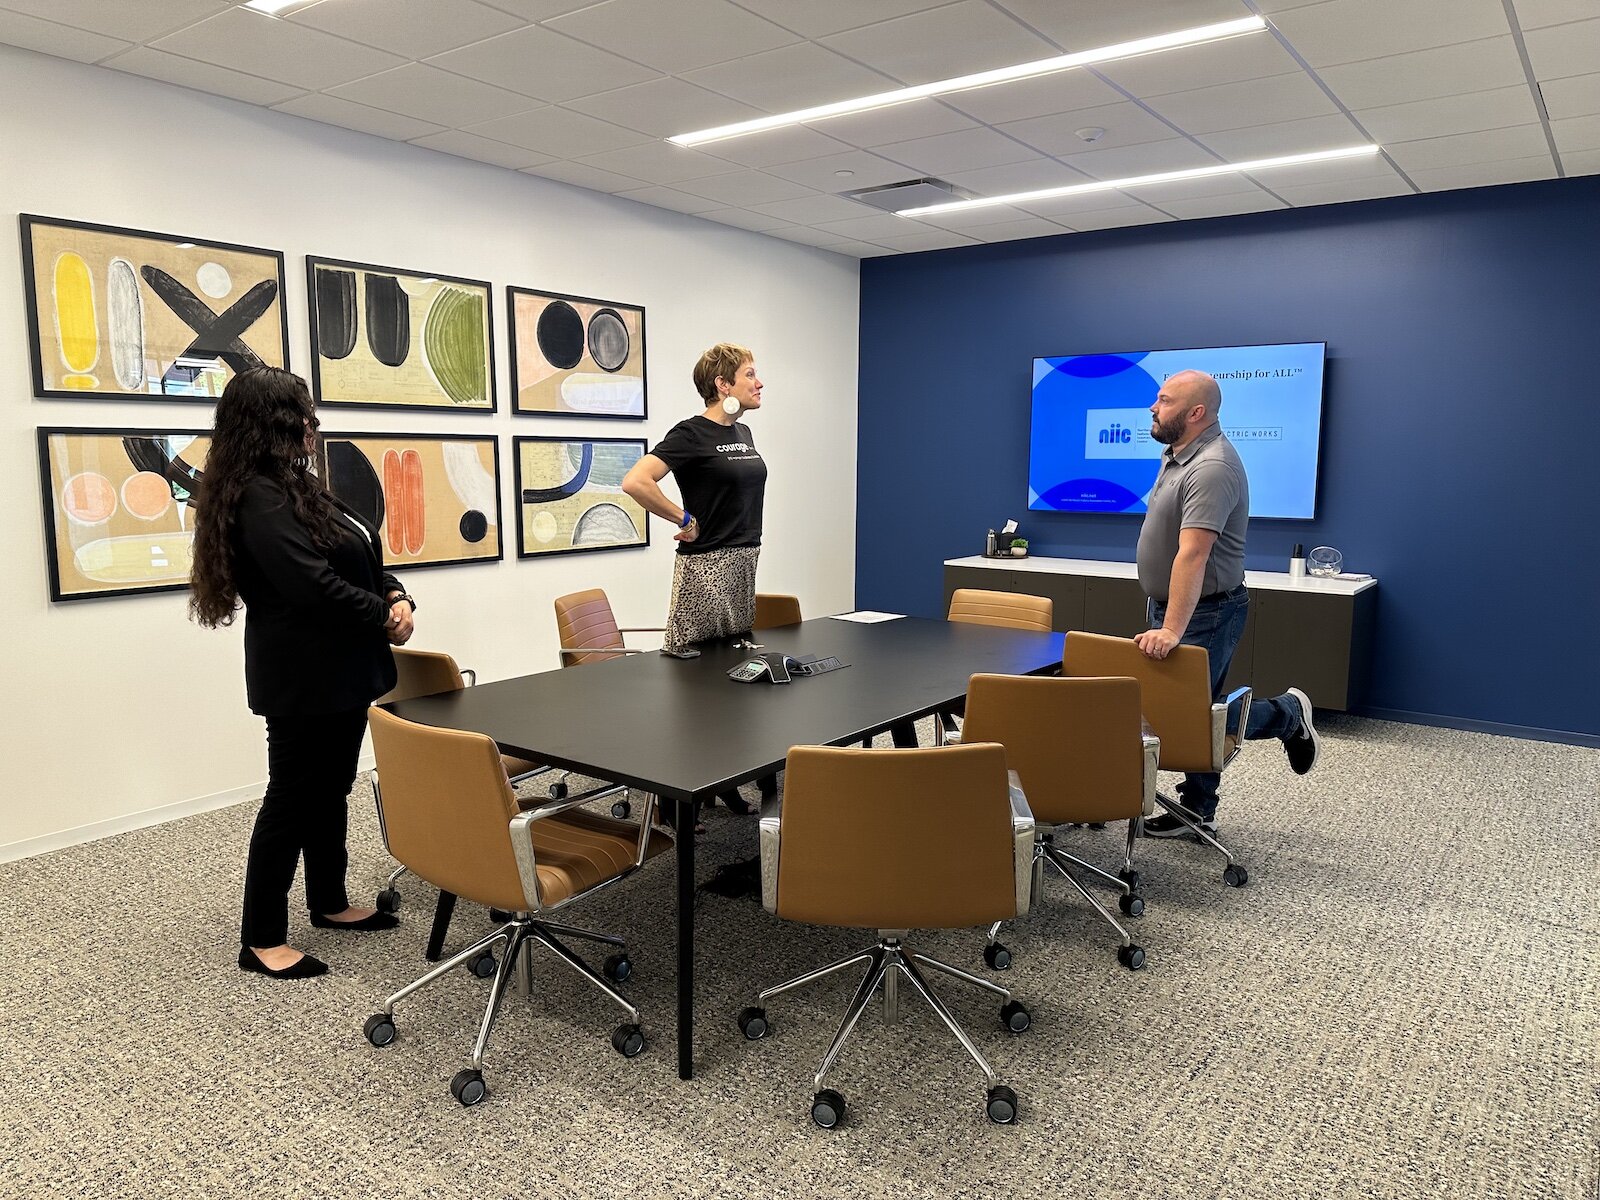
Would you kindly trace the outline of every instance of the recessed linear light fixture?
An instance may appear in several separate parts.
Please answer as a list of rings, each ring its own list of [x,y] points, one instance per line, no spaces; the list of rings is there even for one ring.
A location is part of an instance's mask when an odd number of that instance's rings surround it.
[[[895,210],[895,215],[910,217],[960,212],[1001,205],[1022,205],[1032,202],[1112,190],[1133,188],[1231,173],[1255,172],[1279,167],[1358,157],[1379,153],[1378,144],[1364,144],[1358,146],[1158,173],[1133,177],[921,206]]]
[[[678,135],[665,139],[674,144],[687,147],[894,105],[951,92],[970,90],[1085,66],[1257,32],[1268,28],[1264,17],[1254,16],[963,76]]]
[[[299,9],[306,8],[320,0],[245,0],[241,7],[249,9],[271,16],[282,16]]]

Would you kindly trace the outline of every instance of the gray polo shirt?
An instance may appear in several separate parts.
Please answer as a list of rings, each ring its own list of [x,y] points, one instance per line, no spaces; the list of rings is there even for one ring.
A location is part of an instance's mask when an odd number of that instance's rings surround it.
[[[1207,561],[1200,595],[1205,596],[1231,590],[1244,582],[1244,550],[1249,508],[1248,482],[1240,457],[1219,426],[1214,424],[1176,455],[1170,446],[1163,452],[1162,467],[1149,499],[1147,511],[1139,536],[1136,558],[1139,582],[1146,595],[1163,602],[1168,599],[1172,565],[1178,550],[1181,528],[1209,529],[1219,534]]]

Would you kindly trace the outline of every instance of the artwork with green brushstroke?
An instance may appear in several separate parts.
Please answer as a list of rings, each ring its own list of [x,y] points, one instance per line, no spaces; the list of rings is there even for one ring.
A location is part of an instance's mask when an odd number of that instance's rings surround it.
[[[419,408],[493,413],[496,409],[492,316],[488,282],[310,256],[306,257],[313,361],[312,383],[317,402],[321,405],[403,409]]]

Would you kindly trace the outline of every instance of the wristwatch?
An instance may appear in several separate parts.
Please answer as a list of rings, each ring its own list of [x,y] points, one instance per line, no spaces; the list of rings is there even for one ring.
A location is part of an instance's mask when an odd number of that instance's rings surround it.
[[[406,592],[401,592],[391,597],[388,602],[392,608],[393,604],[403,600],[410,604],[413,614],[417,608],[417,603],[414,597],[410,594]]]

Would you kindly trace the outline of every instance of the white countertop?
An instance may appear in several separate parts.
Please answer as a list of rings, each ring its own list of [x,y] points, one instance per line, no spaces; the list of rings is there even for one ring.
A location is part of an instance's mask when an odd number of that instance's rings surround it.
[[[1137,578],[1136,564],[1130,562],[1057,558],[1036,556],[1004,558],[992,558],[979,555],[945,561],[948,566],[1133,580]],[[1376,578],[1361,579],[1305,577],[1293,580],[1287,573],[1246,570],[1244,583],[1252,589],[1350,596],[1377,586]]]

